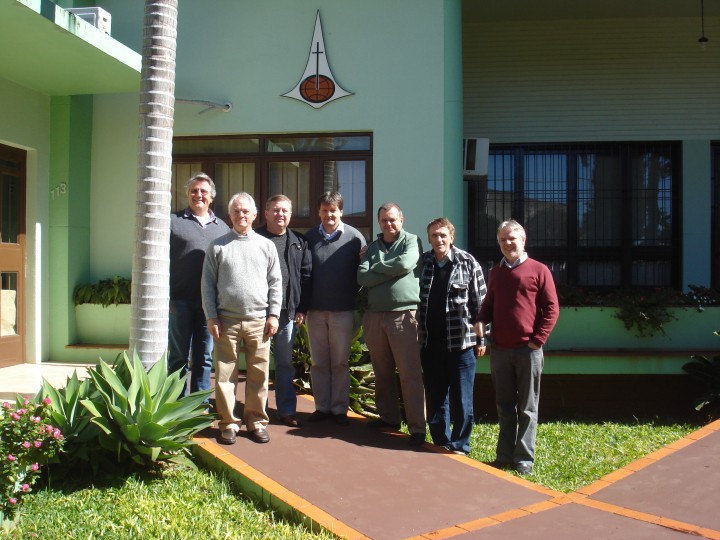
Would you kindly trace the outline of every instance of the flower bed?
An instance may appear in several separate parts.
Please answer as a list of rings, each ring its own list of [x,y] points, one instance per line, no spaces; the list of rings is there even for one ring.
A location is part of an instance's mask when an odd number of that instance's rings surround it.
[[[0,490],[0,510],[4,527],[8,521],[12,523],[24,496],[30,492],[43,466],[61,450],[64,440],[62,433],[49,423],[50,411],[47,407],[51,401],[47,398],[39,403],[30,400],[18,401],[14,406],[5,401],[0,408]]]

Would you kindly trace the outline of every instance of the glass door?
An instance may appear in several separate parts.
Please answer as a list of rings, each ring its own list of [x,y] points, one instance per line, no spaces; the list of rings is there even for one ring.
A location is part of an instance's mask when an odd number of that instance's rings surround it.
[[[22,150],[0,145],[0,367],[24,363],[24,285],[25,235],[25,173],[26,153]]]

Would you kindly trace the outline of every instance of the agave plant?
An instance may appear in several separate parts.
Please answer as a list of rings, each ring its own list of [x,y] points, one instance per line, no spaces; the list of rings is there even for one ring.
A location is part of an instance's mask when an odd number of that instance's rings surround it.
[[[45,399],[49,399],[50,422],[62,431],[66,443],[57,458],[68,467],[78,462],[90,462],[95,466],[99,465],[96,459],[90,460],[91,456],[96,457],[96,452],[99,448],[97,440],[99,433],[99,428],[91,422],[91,417],[86,408],[82,406],[81,401],[90,398],[91,392],[90,381],[86,379],[80,382],[75,372],[68,379],[64,387],[57,389],[43,379],[42,387],[35,400],[39,402]]]
[[[362,327],[360,327],[353,338],[351,343],[349,359],[350,379],[350,407],[355,413],[366,415],[377,415],[377,410],[375,402],[375,376],[369,356],[369,352],[367,346],[362,339],[363,333]]]
[[[295,339],[293,343],[292,360],[296,375],[293,382],[298,391],[308,394],[312,394],[310,382],[310,369],[312,364],[309,343],[309,339],[306,325],[300,325],[296,327]]]
[[[142,466],[151,467],[161,462],[174,462],[195,467],[189,458],[193,435],[212,424],[213,415],[204,414],[206,406],[203,402],[210,394],[211,390],[196,392],[181,398],[185,385],[185,377],[180,378],[178,371],[168,375],[164,358],[146,372],[138,355],[134,353],[131,360],[125,352],[113,368],[101,361],[96,369],[90,371],[90,377],[97,393],[80,401],[92,417],[92,423],[99,428],[99,443],[102,448],[113,453],[118,463],[130,461]]]
[[[709,359],[701,355],[693,355],[691,361],[682,366],[683,370],[696,379],[706,390],[695,400],[695,409],[698,411],[707,411],[712,417],[716,417],[720,416],[720,354]],[[713,333],[720,337],[720,330]]]

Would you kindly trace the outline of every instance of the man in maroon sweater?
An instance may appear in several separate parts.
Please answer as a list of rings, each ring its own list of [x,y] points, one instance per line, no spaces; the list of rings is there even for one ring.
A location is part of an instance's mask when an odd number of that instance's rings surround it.
[[[531,474],[534,461],[540,382],[544,360],[542,348],[556,323],[560,311],[553,278],[547,266],[528,257],[525,248],[526,235],[523,227],[513,219],[502,223],[498,228],[497,239],[504,258],[489,271],[488,289],[477,320],[490,325],[491,346],[490,350],[491,374],[494,387],[500,428],[494,467],[512,467],[522,475]]]

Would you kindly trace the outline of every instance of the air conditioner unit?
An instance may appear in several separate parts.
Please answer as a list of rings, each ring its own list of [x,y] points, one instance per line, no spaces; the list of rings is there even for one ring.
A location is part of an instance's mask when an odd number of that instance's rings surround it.
[[[83,8],[69,8],[65,10],[82,19],[107,34],[110,34],[111,28],[111,15],[106,11],[99,7],[87,7]]]
[[[463,152],[463,167],[465,176],[487,176],[488,172],[489,138],[468,138],[464,139]]]

